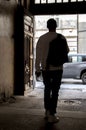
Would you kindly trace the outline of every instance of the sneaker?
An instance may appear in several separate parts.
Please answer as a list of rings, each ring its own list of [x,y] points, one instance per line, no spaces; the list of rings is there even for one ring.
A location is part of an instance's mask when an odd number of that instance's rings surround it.
[[[46,110],[45,115],[45,119],[49,119],[47,118],[51,115],[50,114],[49,110]]]
[[[59,122],[59,117],[57,117],[54,115],[49,115],[48,119],[48,123],[55,123]]]

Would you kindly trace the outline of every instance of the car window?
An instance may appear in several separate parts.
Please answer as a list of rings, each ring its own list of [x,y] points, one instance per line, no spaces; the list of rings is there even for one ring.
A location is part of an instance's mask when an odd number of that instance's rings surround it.
[[[68,58],[68,62],[74,63],[78,62],[82,62],[86,61],[86,56],[79,56],[75,55],[77,56],[69,56]]]
[[[82,62],[86,61],[86,56],[77,56],[77,62]]]
[[[82,56],[77,56],[77,62],[82,62]]]
[[[82,59],[82,61],[86,61],[86,56],[83,56]]]
[[[68,61],[72,63],[77,62],[77,56],[69,56],[69,57]]]
[[[72,57],[70,55],[68,58],[68,62],[72,62]]]

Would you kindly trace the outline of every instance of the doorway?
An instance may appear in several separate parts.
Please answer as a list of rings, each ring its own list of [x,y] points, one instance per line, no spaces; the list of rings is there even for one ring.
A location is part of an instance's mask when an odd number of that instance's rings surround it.
[[[85,44],[86,38],[84,37],[86,33],[85,29],[86,25],[86,21],[85,19],[86,15],[84,14],[82,15],[35,15],[34,18],[34,23],[28,20],[31,19],[33,21],[33,18],[30,18],[30,16],[25,16],[25,19],[23,20],[26,20],[25,23],[25,39],[24,48],[25,64],[25,91],[28,90],[27,92],[32,89],[36,87],[39,84],[40,86],[40,82],[39,81],[37,85],[37,83],[35,79],[35,67],[36,49],[36,45],[37,41],[40,36],[48,31],[46,26],[46,22],[49,18],[53,17],[52,18],[56,19],[58,25],[57,30],[57,32],[62,33],[67,39],[68,44],[70,49],[70,54],[85,53],[86,53],[86,49]],[[27,21],[28,21],[28,25],[31,32],[29,33],[27,33]],[[33,24],[32,23],[34,24],[34,26],[29,24]],[[83,32],[83,37],[82,35]],[[41,80],[40,78],[39,80]]]
[[[33,72],[34,67],[33,66],[34,58],[34,54],[33,39],[33,17],[32,16],[27,14],[28,13],[25,13],[24,18],[24,83],[25,93],[27,93],[33,89],[34,85],[33,86],[34,82],[33,76],[34,78],[33,74],[34,70]]]

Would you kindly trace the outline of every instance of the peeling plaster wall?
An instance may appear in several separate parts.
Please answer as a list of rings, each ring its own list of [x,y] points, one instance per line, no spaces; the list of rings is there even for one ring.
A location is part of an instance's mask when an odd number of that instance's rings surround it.
[[[7,97],[12,95],[13,94],[14,80],[14,40],[13,36],[14,26],[14,14],[16,6],[17,5],[15,0],[5,1],[7,0],[0,0],[0,94],[4,94]]]
[[[15,14],[18,2],[18,0],[0,0],[0,98],[1,96],[1,95],[5,95],[5,97],[9,97],[14,94],[14,86],[15,88],[14,83],[14,43],[15,45],[14,40],[14,14]],[[30,0],[27,0],[27,8],[29,8],[29,6]],[[23,2],[24,4],[24,0],[22,0]]]

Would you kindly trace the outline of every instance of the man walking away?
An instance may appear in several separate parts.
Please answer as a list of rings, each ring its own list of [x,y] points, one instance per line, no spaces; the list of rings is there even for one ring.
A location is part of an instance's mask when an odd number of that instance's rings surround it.
[[[69,51],[69,49],[67,43],[66,38],[61,34],[56,33],[56,30],[57,24],[55,20],[51,18],[47,22],[47,27],[49,31],[43,35],[41,36],[40,37],[37,43],[36,50],[36,60],[35,64],[36,70],[36,77],[39,77],[41,73],[42,72],[44,87],[45,85],[44,90],[44,100],[45,116],[46,118],[49,123],[54,123],[59,121],[59,117],[57,115],[56,117],[57,110],[56,112],[57,108],[58,96],[61,83],[62,76],[63,70],[63,63],[56,65],[51,64],[47,61],[49,53],[50,42],[56,38],[58,37],[61,39],[56,42],[58,43],[56,44],[60,45],[61,44],[60,40],[63,42],[64,42],[65,46],[64,47],[66,48],[62,49],[60,49],[59,52],[61,52],[65,49],[66,51],[67,49],[67,55]],[[58,60],[62,59],[62,57],[58,54],[59,58]],[[57,61],[58,63],[60,62],[58,61]],[[59,36],[60,34],[60,38]],[[56,51],[58,52],[58,50]]]

